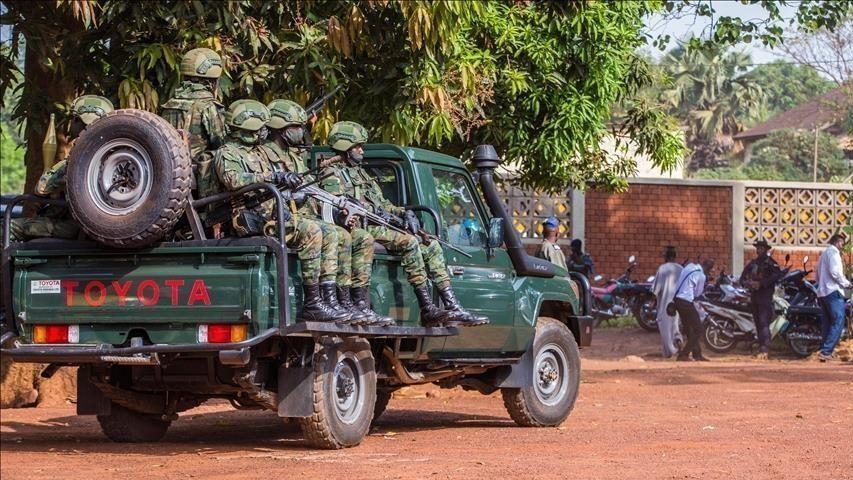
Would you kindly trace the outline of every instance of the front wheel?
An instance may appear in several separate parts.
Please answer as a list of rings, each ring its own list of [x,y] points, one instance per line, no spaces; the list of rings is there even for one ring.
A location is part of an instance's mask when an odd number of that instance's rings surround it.
[[[704,340],[709,349],[717,353],[725,353],[734,349],[737,344],[735,337],[735,333],[737,329],[733,320],[714,315],[710,313],[704,324]]]
[[[578,347],[572,334],[566,326],[557,320],[549,318],[540,318],[537,324],[535,336],[533,343],[532,386],[524,388],[502,388],[501,391],[505,406],[512,419],[520,426],[555,426],[560,424],[569,416],[578,395],[580,376],[580,357]]]
[[[376,398],[376,377],[374,359],[368,341],[362,338],[348,338],[337,343],[322,346],[314,353],[314,364],[313,413],[311,417],[297,419],[306,440],[312,447],[328,449],[338,449],[358,445],[368,432],[374,413]]]
[[[97,419],[104,434],[113,441],[125,443],[157,442],[164,436],[171,422],[163,419],[158,415],[141,413],[124,407],[112,402],[110,415],[98,415]]]

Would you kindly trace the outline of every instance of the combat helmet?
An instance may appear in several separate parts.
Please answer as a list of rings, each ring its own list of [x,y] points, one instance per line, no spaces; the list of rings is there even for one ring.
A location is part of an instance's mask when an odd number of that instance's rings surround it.
[[[328,139],[328,144],[333,150],[342,152],[347,151],[357,145],[363,144],[367,141],[368,137],[366,129],[359,124],[351,121],[342,121],[334,124],[330,131]]]
[[[104,97],[96,95],[83,95],[75,99],[72,104],[71,113],[82,121],[85,125],[89,125],[96,120],[105,116],[114,110],[114,106],[110,100]]]
[[[305,125],[308,119],[307,114],[301,106],[293,101],[281,99],[277,99],[269,103],[267,106],[270,112],[271,118],[267,127],[274,129],[282,129],[294,125]]]
[[[231,127],[249,131],[257,131],[266,125],[270,120],[270,111],[264,104],[258,101],[249,99],[242,99],[231,103],[225,116],[226,124]]]
[[[213,50],[206,48],[196,48],[185,53],[181,61],[180,68],[180,73],[185,76],[198,77],[217,79],[222,75],[222,66],[221,57]]]

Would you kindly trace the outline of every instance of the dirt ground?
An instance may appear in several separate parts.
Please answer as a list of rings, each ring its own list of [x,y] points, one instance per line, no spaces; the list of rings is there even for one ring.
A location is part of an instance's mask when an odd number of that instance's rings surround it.
[[[853,362],[820,363],[786,356],[781,348],[770,361],[755,361],[743,349],[724,356],[709,355],[714,362],[674,362],[660,358],[656,336],[631,327],[596,330],[593,347],[582,350],[583,370],[580,394],[571,417],[559,428],[520,428],[509,419],[499,393],[484,397],[478,393],[422,387],[400,391],[361,446],[336,452],[307,449],[295,424],[285,424],[271,412],[235,411],[226,403],[210,403],[182,414],[159,444],[136,445],[112,443],[102,435],[94,417],[77,417],[71,401],[58,406],[1,410],[0,429],[0,474],[4,480],[123,478],[185,479],[190,478],[244,479],[259,478],[389,478],[412,479],[472,478],[721,479],[853,479]]]

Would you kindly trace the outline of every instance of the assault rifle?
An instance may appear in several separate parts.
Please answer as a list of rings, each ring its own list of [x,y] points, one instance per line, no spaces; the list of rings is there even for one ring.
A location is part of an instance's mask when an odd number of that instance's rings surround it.
[[[306,107],[305,106],[305,111],[309,119],[318,113],[320,109],[322,109],[325,104],[327,100],[334,96],[344,85],[340,84],[328,94],[322,94],[315,100]]]
[[[346,214],[342,222],[345,225],[350,225],[356,217],[361,217],[371,223],[383,226],[399,233],[411,234],[399,226],[405,224],[401,218],[389,213],[382,215],[375,213],[356,200],[345,196],[337,196],[329,193],[313,185],[298,186],[297,191],[303,191],[308,195],[322,202],[337,208]],[[418,235],[425,240],[435,240],[441,244],[469,258],[473,256],[454,245],[420,228]]]

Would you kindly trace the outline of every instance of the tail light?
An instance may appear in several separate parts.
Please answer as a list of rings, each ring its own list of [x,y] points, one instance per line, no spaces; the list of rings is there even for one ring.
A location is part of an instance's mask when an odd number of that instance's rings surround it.
[[[244,341],[247,337],[247,324],[200,324],[198,330],[198,343],[230,343]]]
[[[33,329],[33,342],[41,344],[56,344],[79,343],[79,325],[35,325]]]

